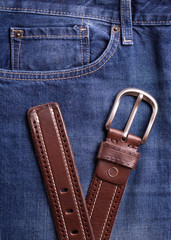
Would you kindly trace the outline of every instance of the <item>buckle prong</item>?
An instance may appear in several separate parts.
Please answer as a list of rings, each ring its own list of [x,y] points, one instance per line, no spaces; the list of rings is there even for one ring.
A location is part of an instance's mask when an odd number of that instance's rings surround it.
[[[149,103],[152,108],[153,111],[148,125],[144,135],[142,139],[141,144],[145,143],[147,139],[152,127],[156,117],[158,110],[158,105],[156,101],[151,95],[146,92],[139,89],[133,88],[125,88],[127,89],[123,89],[117,96],[115,101],[111,112],[106,124],[106,128],[107,130],[109,129],[114,118],[120,103],[122,97],[126,95],[130,95],[138,97],[137,98],[136,102],[133,108],[127,123],[123,132],[123,138],[127,139],[128,134],[132,124],[137,111],[140,104],[142,100],[144,100]]]

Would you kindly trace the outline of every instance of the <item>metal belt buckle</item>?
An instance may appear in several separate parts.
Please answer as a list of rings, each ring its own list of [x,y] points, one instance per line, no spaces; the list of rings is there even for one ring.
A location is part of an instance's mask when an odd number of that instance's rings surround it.
[[[141,144],[145,143],[148,137],[155,120],[158,110],[158,105],[156,100],[151,95],[146,92],[139,89],[133,88],[126,88],[119,92],[119,93],[117,96],[112,109],[109,117],[106,124],[106,128],[107,130],[109,129],[114,118],[120,103],[122,97],[128,95],[129,95],[137,97],[136,103],[135,104],[133,108],[127,123],[123,132],[123,138],[127,139],[128,133],[129,131],[135,116],[141,101],[143,100],[149,103],[152,108],[152,114],[148,125],[144,135],[142,139]]]

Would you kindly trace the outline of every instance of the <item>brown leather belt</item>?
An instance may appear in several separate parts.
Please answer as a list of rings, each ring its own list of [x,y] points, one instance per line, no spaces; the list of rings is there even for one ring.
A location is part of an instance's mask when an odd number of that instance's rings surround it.
[[[98,162],[90,188],[88,194],[86,204],[85,202],[78,175],[71,147],[61,112],[57,103],[50,103],[32,108],[28,111],[28,117],[34,143],[38,157],[40,167],[49,199],[54,221],[59,239],[84,240],[85,239],[108,240],[111,234],[113,225],[128,178],[131,169],[135,169],[138,159],[140,155],[137,151],[140,144],[145,142],[153,124],[157,113],[158,107],[154,98],[150,95],[143,91],[135,89],[125,89],[118,94],[106,126],[108,130],[106,141],[102,143],[97,157]],[[128,133],[134,117],[142,99],[150,103],[153,109],[153,112],[145,134],[142,139],[138,137]],[[112,122],[118,107],[121,97],[125,95],[132,95],[138,97],[131,114],[125,129],[123,132],[115,129],[109,128]]]
[[[73,154],[60,109],[57,103],[53,103],[51,104],[47,104],[35,107],[29,110],[28,114],[29,122],[35,147],[38,157],[40,167],[46,188],[50,203],[54,221],[58,235],[60,239],[94,239],[90,222],[86,206],[74,160]]]
[[[95,239],[101,240],[102,239],[109,239],[117,212],[119,207],[124,190],[128,179],[129,175],[131,169],[135,169],[136,164],[140,155],[137,151],[138,147],[141,143],[141,139],[133,135],[129,135],[126,141],[122,141],[123,136],[123,132],[115,129],[110,129],[108,132],[106,141],[101,144],[98,156],[99,161],[98,162],[92,182],[91,186],[88,193],[87,202],[87,206],[92,225],[94,232]]]

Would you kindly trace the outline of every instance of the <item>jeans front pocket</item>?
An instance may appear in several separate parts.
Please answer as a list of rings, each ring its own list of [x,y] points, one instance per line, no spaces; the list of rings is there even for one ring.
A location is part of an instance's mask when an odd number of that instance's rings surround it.
[[[82,66],[89,63],[89,32],[87,26],[81,26],[76,25],[69,27],[36,27],[30,28],[16,27],[10,28],[11,34],[10,33],[11,41],[11,66],[12,70],[44,71],[58,70],[65,69]]]

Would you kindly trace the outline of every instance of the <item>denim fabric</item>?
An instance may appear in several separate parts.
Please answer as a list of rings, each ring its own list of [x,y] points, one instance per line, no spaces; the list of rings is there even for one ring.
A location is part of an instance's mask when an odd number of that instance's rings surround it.
[[[106,133],[104,127],[114,100],[118,92],[124,88],[129,87],[139,88],[153,95],[159,103],[159,112],[154,126],[146,143],[139,148],[141,155],[135,171],[132,171],[121,204],[112,234],[111,240],[171,240],[170,224],[170,183],[171,129],[171,59],[170,55],[171,47],[171,5],[169,0],[162,1],[156,0],[149,1],[145,0],[132,1],[133,46],[122,45],[122,32],[114,33],[113,28],[114,24],[120,26],[120,6],[119,1],[109,0],[90,1],[72,0],[66,2],[61,0],[55,1],[48,0],[44,1],[2,0],[0,4],[0,127],[1,198],[1,240],[56,240],[53,222],[30,134],[26,117],[27,110],[31,107],[49,102],[58,102],[61,108],[73,150],[83,190],[86,197],[96,162],[96,156],[100,142],[104,140]],[[149,120],[151,110],[148,105],[141,103],[135,120],[131,129],[131,133],[142,136]],[[113,127],[123,129],[135,98],[126,96],[121,102]],[[20,29],[22,38],[18,38],[16,32]]]
[[[62,26],[58,27],[33,27],[31,28],[13,27],[9,30],[11,30],[11,62],[13,70],[52,70],[67,69],[71,67],[76,67],[85,64],[89,63],[89,45],[88,26],[83,26],[73,25],[70,27],[66,27]],[[49,62],[49,56],[51,60]]]

